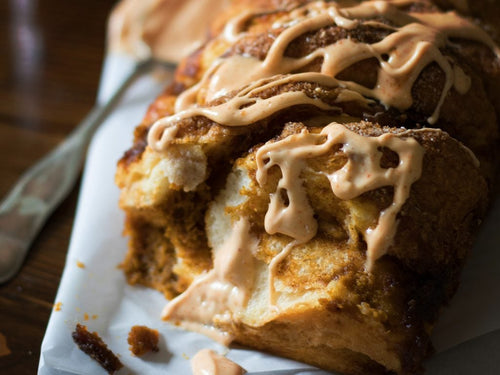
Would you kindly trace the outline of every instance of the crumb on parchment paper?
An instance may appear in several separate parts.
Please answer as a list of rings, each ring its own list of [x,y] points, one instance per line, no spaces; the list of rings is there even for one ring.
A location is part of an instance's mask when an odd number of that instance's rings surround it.
[[[113,374],[124,366],[123,365],[117,356],[111,351],[100,337],[96,331],[92,333],[88,331],[86,326],[77,324],[75,330],[72,334],[73,340],[79,348],[81,350],[99,363],[109,374]]]
[[[129,350],[136,356],[141,356],[149,352],[158,352],[159,350],[158,344],[159,340],[159,332],[146,326],[133,326],[130,331],[128,337]]]
[[[54,311],[61,311],[62,306],[62,302],[56,302],[54,305]]]
[[[82,268],[82,269],[85,268],[85,264],[82,262],[77,260],[76,263],[77,267]]]

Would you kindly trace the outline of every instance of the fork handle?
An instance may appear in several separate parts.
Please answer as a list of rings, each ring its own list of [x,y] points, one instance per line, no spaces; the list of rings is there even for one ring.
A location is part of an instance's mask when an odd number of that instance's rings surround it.
[[[106,118],[118,103],[130,85],[140,76],[149,71],[155,66],[156,62],[151,59],[138,64],[135,68],[117,89],[110,99],[102,106],[95,106],[91,111],[67,138],[54,149],[25,172],[0,204],[0,284],[7,281],[17,273],[21,266],[31,244],[50,215],[67,196],[73,187],[80,173],[86,151],[92,136],[97,128]]]

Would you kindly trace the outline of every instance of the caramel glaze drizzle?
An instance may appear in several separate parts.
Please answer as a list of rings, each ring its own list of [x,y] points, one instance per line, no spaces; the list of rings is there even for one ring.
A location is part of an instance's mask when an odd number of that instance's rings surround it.
[[[270,84],[269,77],[291,74],[287,80],[299,82],[317,79],[315,75],[293,74],[317,59],[322,58],[320,74],[328,76],[332,85],[346,87],[368,97],[376,99],[387,107],[394,107],[403,111],[412,105],[411,89],[422,70],[432,62],[438,63],[447,78],[438,103],[428,122],[433,125],[438,119],[440,109],[449,90],[453,87],[462,94],[470,89],[470,80],[459,66],[453,64],[449,58],[441,53],[441,49],[450,44],[450,38],[463,38],[480,42],[488,46],[500,57],[500,51],[494,42],[482,29],[453,12],[441,13],[418,13],[406,12],[398,8],[419,1],[405,0],[389,0],[385,1],[368,1],[349,8],[341,8],[338,4],[321,1],[309,3],[292,11],[272,26],[276,29],[284,29],[275,40],[263,61],[249,56],[234,55],[217,59],[199,82],[179,96],[176,103],[176,114],[159,120],[154,124],[148,135],[148,143],[155,151],[162,151],[174,141],[181,120],[198,116],[204,116],[222,125],[229,126],[244,126],[264,118],[284,108],[294,106],[300,100],[324,109],[326,104],[318,99],[312,99],[300,93],[283,93],[271,99],[260,99],[254,95],[266,87],[282,84],[281,79],[272,79]],[[295,58],[285,56],[286,49],[298,36],[332,25],[352,30],[362,25],[386,29],[391,32],[382,40],[373,44],[361,43],[348,38],[318,49],[303,57]],[[369,58],[375,58],[379,61],[378,81],[372,89],[353,82],[335,79],[336,75],[355,63]],[[245,36],[244,26],[256,13],[246,13],[229,22],[220,37],[229,42],[237,41]],[[221,104],[204,106],[196,104],[201,97],[207,103],[235,91],[239,93]],[[395,26],[376,21],[376,17],[383,17]]]
[[[221,247],[217,249],[214,258],[214,268],[196,278],[187,290],[168,303],[163,311],[162,318],[173,321],[186,328],[202,333],[227,346],[233,339],[232,336],[213,327],[214,321],[229,322],[233,314],[244,307],[247,303],[255,280],[255,260],[254,255],[258,245],[258,239],[250,234],[250,224],[247,219],[242,219],[233,225],[230,235]]]
[[[267,90],[291,82],[309,82],[328,87],[345,87],[344,94],[338,96],[337,101],[368,101],[364,97],[376,98],[383,104],[403,110],[412,105],[411,88],[422,70],[432,62],[436,62],[445,72],[446,80],[438,105],[428,121],[433,124],[438,118],[440,108],[449,90],[453,87],[460,93],[466,93],[470,87],[470,80],[458,65],[453,65],[450,59],[441,53],[441,49],[447,45],[452,37],[466,38],[484,43],[499,55],[498,49],[491,38],[480,28],[453,12],[443,13],[419,13],[405,12],[399,8],[416,2],[411,0],[389,0],[385,1],[367,1],[353,7],[343,8],[335,3],[321,1],[308,3],[289,12],[273,24],[274,28],[283,30],[274,41],[263,61],[251,56],[234,55],[217,59],[198,83],[180,95],[176,102],[174,115],[158,120],[149,131],[148,138],[149,146],[160,153],[175,141],[179,123],[184,119],[202,115],[224,126],[246,126],[268,117],[278,111],[300,104],[309,104],[324,110],[335,108],[319,99],[311,97],[300,91],[290,91],[266,98],[258,96]],[[303,57],[295,58],[285,56],[286,49],[298,36],[331,25],[351,29],[364,25],[387,29],[392,32],[382,40],[373,44],[361,43],[348,38],[318,49]],[[373,57],[379,59],[378,82],[372,89],[356,83],[335,79],[336,75],[356,62]],[[246,35],[245,26],[257,13],[247,12],[229,22],[220,37],[229,42],[235,42]],[[369,246],[368,270],[380,251],[375,250],[381,241],[372,239]],[[307,66],[318,58],[322,59],[320,72],[293,73]],[[267,217],[281,214],[271,203]],[[206,104],[218,99],[217,104],[202,106],[197,104],[201,97]],[[366,159],[362,159],[353,170],[361,170]],[[376,21],[380,17],[386,18],[392,25]],[[365,150],[362,142],[356,142],[360,150]],[[302,242],[311,237],[304,234],[304,238],[295,239]],[[367,233],[366,238],[376,237],[377,230],[374,234]],[[392,209],[386,211],[385,215],[395,215]],[[281,254],[272,264],[280,262]],[[350,186],[351,181],[345,180],[346,186]],[[350,178],[357,178],[356,174],[350,174]],[[363,138],[364,142],[369,143],[368,138]]]
[[[370,228],[363,234],[367,245],[367,259],[365,268],[371,272],[374,261],[385,254],[395,235],[397,226],[396,217],[409,195],[411,185],[420,178],[424,150],[414,138],[401,138],[391,133],[387,133],[377,137],[367,137],[356,134],[340,124],[333,123],[323,128],[319,134],[310,133],[306,130],[274,143],[267,143],[258,150],[256,155],[257,171],[256,175],[257,181],[262,187],[266,182],[268,169],[277,165],[281,170],[282,175],[275,193],[271,194],[270,202],[264,224],[266,232],[270,234],[280,233],[294,238],[269,264],[270,302],[274,304],[274,278],[276,266],[285,258],[294,246],[307,242],[315,236],[318,226],[300,175],[306,164],[306,159],[317,157],[330,152],[335,145],[342,145],[341,149],[349,159],[342,168],[330,174],[325,174],[329,181],[333,193],[340,199],[350,200],[368,191],[385,186],[394,186],[394,195],[392,204],[381,212],[376,228]],[[381,168],[380,163],[384,146],[397,153],[399,157],[399,164],[394,168]],[[287,203],[283,202],[282,193],[287,195]]]
[[[408,197],[411,186],[420,177],[424,150],[415,139],[389,133],[376,137],[361,136],[338,123],[331,123],[319,133],[311,133],[306,130],[278,141],[265,143],[256,153],[257,170],[256,179],[260,185],[266,184],[268,169],[277,165],[282,172],[277,191],[272,195],[264,224],[266,232],[272,234],[281,233],[293,238],[270,262],[268,274],[269,306],[273,311],[278,312],[274,282],[276,267],[288,254],[294,246],[307,242],[315,236],[318,226],[300,175],[306,164],[307,159],[317,157],[330,152],[335,146],[340,145],[348,160],[342,168],[330,174],[325,174],[329,181],[333,193],[341,199],[352,199],[368,191],[385,186],[394,186],[393,202],[381,212],[376,226],[365,231],[364,235],[367,246],[366,268],[370,270],[375,260],[384,255],[391,243],[397,228],[396,216]],[[200,332],[226,345],[234,339],[231,335],[214,327],[215,322],[228,323],[247,304],[254,286],[255,274],[255,255],[260,241],[250,233],[250,224],[246,218],[242,218],[232,226],[230,235],[219,249],[215,249],[214,268],[195,279],[186,291],[168,303],[163,312],[163,318],[173,321],[186,328]],[[393,168],[382,168],[380,164],[384,146],[399,154],[399,164]],[[288,204],[282,202],[281,191],[287,192]]]
[[[289,82],[311,82],[330,87],[343,86],[348,94],[338,97],[337,102],[351,100],[368,101],[364,97],[376,99],[386,106],[404,110],[412,105],[411,88],[422,70],[433,61],[445,72],[446,80],[439,102],[428,121],[431,125],[438,120],[440,107],[452,86],[461,94],[470,89],[470,80],[463,71],[440,51],[455,37],[478,41],[488,46],[500,57],[499,51],[490,37],[478,27],[455,13],[408,13],[399,8],[418,1],[388,0],[384,1],[368,1],[349,8],[341,8],[338,4],[322,1],[309,3],[292,11],[272,25],[277,29],[284,29],[275,40],[263,61],[250,56],[234,55],[217,59],[199,82],[178,97],[174,115],[156,121],[148,135],[148,143],[153,150],[161,152],[174,143],[181,120],[198,116],[204,116],[224,126],[246,126],[296,104],[310,104],[326,110],[333,108],[319,99],[310,97],[299,91],[284,92],[269,98],[259,98],[260,92]],[[341,125],[332,123],[317,134],[304,132],[264,146],[258,150],[258,183],[265,184],[267,168],[278,164],[283,174],[276,192],[272,196],[265,218],[265,228],[268,233],[282,233],[294,239],[269,263],[269,274],[271,307],[274,300],[273,280],[276,266],[295,245],[306,242],[316,235],[317,225],[299,176],[306,158],[323,154],[339,143],[348,157],[347,163],[339,170],[327,176],[334,194],[341,199],[351,199],[367,191],[384,186],[394,186],[393,203],[381,212],[377,225],[364,233],[367,249],[366,270],[371,270],[374,262],[386,252],[392,241],[397,227],[396,216],[408,197],[411,185],[420,177],[424,149],[413,139],[387,134],[377,137],[364,137],[350,131]],[[246,219],[241,219],[233,229],[229,239],[214,255],[214,269],[196,279],[186,291],[168,304],[164,311],[163,318],[177,321],[189,328],[201,329],[205,334],[214,322],[227,320],[247,304],[252,284],[242,280],[238,273],[251,272],[247,275],[252,281],[255,275],[249,270],[258,241],[250,236]],[[285,57],[285,51],[292,41],[307,32],[318,30],[329,25],[352,29],[362,25],[388,29],[391,33],[378,43],[370,44],[344,39],[299,58]],[[374,57],[379,61],[378,82],[372,89],[355,83],[336,79],[336,75],[356,62]],[[220,37],[230,43],[246,36],[245,26],[257,13],[245,13],[230,22]],[[399,155],[399,165],[395,168],[381,169],[379,147],[388,147]],[[319,58],[323,58],[320,72],[294,73]],[[290,204],[285,208],[278,194],[280,189],[286,190]],[[232,339],[219,333],[218,339],[226,343]],[[245,267],[237,258],[245,252]],[[392,25],[377,21],[378,16],[387,19]],[[198,307],[203,303],[209,304],[208,309]]]
[[[209,349],[201,349],[191,360],[192,375],[242,375],[247,372],[242,367],[225,357]]]

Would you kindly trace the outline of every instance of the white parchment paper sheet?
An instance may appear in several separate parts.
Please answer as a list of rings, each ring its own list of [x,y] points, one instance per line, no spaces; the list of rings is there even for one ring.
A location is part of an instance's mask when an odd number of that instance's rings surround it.
[[[229,350],[198,334],[181,330],[161,321],[160,314],[166,302],[161,294],[150,289],[128,286],[118,266],[126,253],[126,239],[121,236],[124,216],[117,206],[119,192],[113,181],[116,162],[131,144],[134,126],[139,123],[148,106],[164,86],[148,75],[130,89],[126,98],[96,133],[88,153],[74,227],[65,268],[55,302],[61,302],[61,309],[52,313],[42,345],[39,371],[39,375],[72,374],[106,374],[104,370],[74,345],[71,336],[77,322],[86,325],[90,331],[97,331],[112,350],[119,355],[125,367],[119,374],[190,374],[189,359],[201,348],[212,348],[235,361],[251,372],[285,369],[308,369],[307,365],[250,350],[236,349]],[[492,374],[500,368],[500,331],[493,332],[500,329],[500,206],[498,201],[483,228],[464,272],[462,284],[450,307],[445,309],[435,330],[434,341],[438,353],[426,366],[429,374],[467,374],[471,373]],[[149,354],[141,358],[133,357],[128,350],[127,335],[132,325],[145,325],[159,330],[161,335],[160,352]],[[133,66],[133,61],[123,56],[109,56],[105,64],[99,98],[100,103],[105,101],[116,86]],[[305,374],[311,371],[291,371],[290,374]],[[77,267],[81,261],[86,267]]]

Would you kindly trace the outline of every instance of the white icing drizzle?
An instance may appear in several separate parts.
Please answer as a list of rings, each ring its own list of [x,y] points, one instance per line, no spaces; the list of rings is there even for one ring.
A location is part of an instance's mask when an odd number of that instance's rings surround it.
[[[307,159],[323,155],[331,151],[334,146],[340,145],[348,160],[342,168],[325,176],[329,179],[332,191],[340,199],[347,200],[355,198],[366,192],[385,186],[394,186],[394,195],[392,204],[381,212],[376,227],[367,229],[363,234],[367,245],[367,253],[366,270],[371,271],[375,260],[385,254],[393,239],[397,226],[396,216],[409,196],[411,185],[420,178],[424,150],[414,138],[402,138],[389,132],[377,137],[367,137],[356,134],[340,124],[332,123],[324,128],[319,134],[310,133],[306,130],[273,143],[267,143],[258,150],[256,156],[257,169],[256,178],[261,187],[266,183],[268,169],[276,165],[280,168],[282,175],[275,193],[271,194],[269,206],[265,218],[265,231],[270,234],[280,233],[294,238],[269,264],[270,301],[274,303],[274,279],[276,267],[295,245],[307,242],[315,236],[318,226],[300,175],[306,164]],[[382,168],[380,164],[383,146],[398,154],[399,164],[393,168]],[[281,197],[284,192],[287,198],[285,203]]]
[[[204,116],[222,125],[229,126],[243,126],[251,124],[283,109],[298,104],[312,104],[322,108],[328,108],[320,99],[312,99],[300,93],[282,93],[264,101],[254,97],[260,86],[269,88],[269,78],[290,74],[287,80],[298,82],[309,79],[303,74],[292,74],[317,59],[322,57],[321,74],[330,77],[329,86],[341,85],[368,97],[377,99],[387,107],[394,107],[400,110],[408,109],[413,104],[411,89],[423,69],[431,63],[437,63],[444,72],[446,80],[434,112],[427,120],[432,124],[437,121],[441,107],[449,91],[453,86],[461,95],[470,89],[470,80],[461,68],[452,63],[449,57],[442,54],[441,49],[447,46],[450,38],[463,38],[480,42],[488,46],[500,57],[499,51],[493,40],[480,28],[454,12],[440,13],[415,13],[402,11],[398,7],[416,2],[409,0],[389,0],[385,1],[366,1],[350,8],[341,8],[338,4],[321,1],[309,3],[292,11],[275,22],[273,28],[285,28],[274,41],[263,61],[247,56],[222,57],[214,61],[199,83],[180,95],[176,104],[176,114],[159,120],[153,126],[148,136],[148,143],[154,150],[161,151],[174,141],[180,120],[197,116]],[[363,43],[347,38],[318,49],[303,57],[295,58],[285,56],[285,51],[292,41],[305,33],[331,25],[347,29],[352,29],[362,25],[382,28],[392,32],[382,40],[373,44]],[[377,84],[372,89],[353,82],[334,79],[338,74],[355,63],[370,58],[379,60]],[[243,28],[249,19],[258,13],[244,13],[229,22],[220,37],[232,44],[247,35]],[[233,92],[238,93],[221,105],[209,105],[211,101]],[[373,20],[380,15],[396,26],[391,26]],[[281,77],[270,80],[274,86],[281,84]]]

